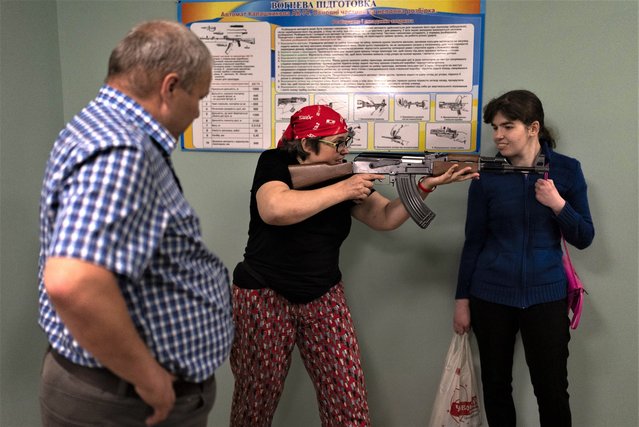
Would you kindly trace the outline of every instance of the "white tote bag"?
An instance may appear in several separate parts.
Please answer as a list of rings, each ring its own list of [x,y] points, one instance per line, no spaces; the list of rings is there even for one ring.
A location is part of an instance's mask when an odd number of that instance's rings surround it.
[[[429,427],[473,427],[480,426],[482,422],[477,381],[474,370],[469,340],[469,332],[461,335],[455,333],[452,340],[447,354],[446,361],[433,407]]]

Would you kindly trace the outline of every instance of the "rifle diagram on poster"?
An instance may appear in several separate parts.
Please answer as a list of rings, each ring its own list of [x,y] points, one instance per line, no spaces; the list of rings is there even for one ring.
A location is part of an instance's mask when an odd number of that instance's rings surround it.
[[[178,19],[196,33],[209,49],[213,58],[211,92],[201,103],[201,115],[182,137],[182,148],[186,150],[237,151],[261,151],[276,146],[293,113],[303,106],[317,104],[329,106],[339,112],[356,131],[351,151],[389,151],[408,152],[443,151],[480,152],[478,125],[481,121],[481,86],[485,0],[458,2],[419,0],[410,2],[411,8],[397,7],[397,1],[354,0],[287,2],[247,1],[241,2],[184,0],[178,2]]]

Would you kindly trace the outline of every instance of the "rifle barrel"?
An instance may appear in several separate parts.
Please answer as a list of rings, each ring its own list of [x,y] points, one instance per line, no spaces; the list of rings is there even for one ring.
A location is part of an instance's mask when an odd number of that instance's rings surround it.
[[[505,158],[488,158],[482,157],[479,166],[479,171],[508,173],[508,172],[531,173],[543,173],[548,171],[548,166],[544,165],[543,163],[528,167],[526,166],[514,166],[508,163]]]

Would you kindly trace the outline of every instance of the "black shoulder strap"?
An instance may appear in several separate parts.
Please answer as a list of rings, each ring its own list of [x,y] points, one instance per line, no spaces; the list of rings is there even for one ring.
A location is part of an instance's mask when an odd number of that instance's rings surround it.
[[[149,137],[162,156],[171,172],[178,187],[181,193],[183,193],[182,187],[180,182],[175,172],[171,161],[170,156],[159,143],[153,137]]]

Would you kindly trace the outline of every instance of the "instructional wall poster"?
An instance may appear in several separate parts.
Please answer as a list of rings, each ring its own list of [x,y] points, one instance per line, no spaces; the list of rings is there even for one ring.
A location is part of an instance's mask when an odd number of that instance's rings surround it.
[[[201,102],[201,114],[182,137],[182,148],[186,150],[239,151],[262,151],[276,146],[293,113],[303,106],[317,104],[328,105],[340,113],[356,133],[350,152],[371,151],[421,152],[425,151],[480,152],[478,126],[481,122],[481,91],[485,0],[425,0],[387,1],[377,0],[263,1],[210,1],[184,0],[178,2],[178,20],[186,25],[208,46],[213,59],[211,91]]]

